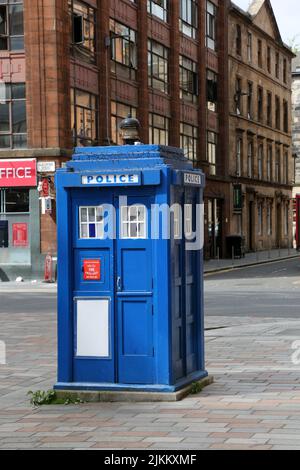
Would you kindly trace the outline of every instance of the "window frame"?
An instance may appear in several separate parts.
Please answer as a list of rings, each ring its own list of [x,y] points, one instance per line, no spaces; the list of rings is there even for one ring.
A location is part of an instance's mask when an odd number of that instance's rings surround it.
[[[199,27],[198,20],[198,8],[199,8],[197,0],[180,0],[179,21],[179,30],[185,35],[193,39],[197,39],[198,27]]]
[[[4,99],[0,99],[0,107],[3,105],[8,107],[8,119],[9,129],[5,130],[0,130],[0,137],[7,138],[9,139],[9,146],[4,146],[0,145],[0,149],[20,149],[27,148],[27,139],[28,135],[27,130],[27,108],[26,87],[26,83],[13,83],[1,82],[0,87],[4,87],[5,93]],[[23,123],[25,122],[25,132],[18,132],[14,131],[14,103],[23,103],[24,108],[25,120]],[[21,85],[25,86],[24,87],[24,96],[20,98],[13,98],[13,88]],[[24,144],[20,146],[14,143],[14,138],[16,138],[16,142],[18,137],[24,138]],[[8,94],[6,91],[7,88]]]
[[[13,3],[10,2],[10,0],[2,0],[0,7],[1,9],[5,10],[5,33],[0,35],[0,51],[24,51],[24,9],[23,0],[17,0]],[[12,29],[13,29],[11,21],[11,17],[12,15],[11,10],[17,7],[21,7],[22,24],[23,34],[11,34]],[[22,47],[12,47],[12,43],[15,38],[20,39],[22,43]],[[6,40],[6,47],[2,47],[1,42]]]
[[[156,41],[152,39],[148,39],[148,82],[150,87],[161,92],[165,94],[169,94],[169,60],[170,52],[168,48]],[[161,71],[160,73],[161,66],[164,71],[161,79]],[[156,68],[158,73],[154,72]],[[161,49],[159,52],[159,47]]]

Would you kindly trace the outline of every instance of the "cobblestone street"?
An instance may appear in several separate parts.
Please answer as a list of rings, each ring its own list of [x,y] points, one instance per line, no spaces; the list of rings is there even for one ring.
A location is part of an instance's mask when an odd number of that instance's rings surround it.
[[[56,360],[55,356],[56,328],[55,313],[20,313],[20,302],[15,312],[0,312],[0,338],[7,345],[7,365],[0,368],[0,447],[7,449],[45,448],[82,449],[86,448],[121,449],[300,449],[300,366],[293,365],[292,356],[295,352],[292,348],[294,342],[300,339],[300,321],[296,318],[274,318],[268,315],[254,316],[218,316],[211,313],[206,319],[206,343],[207,369],[216,381],[199,395],[191,396],[180,403],[98,404],[87,404],[72,406],[47,406],[37,409],[32,408],[26,395],[29,390],[46,390],[52,387],[56,379]],[[294,290],[298,292],[297,278],[278,278],[280,271],[275,264],[271,269],[275,274],[267,280],[276,287],[276,282],[284,286],[284,282],[295,283]],[[207,281],[209,311],[210,288],[215,289],[215,280]],[[52,288],[44,289],[44,296],[56,299]],[[26,288],[22,287],[14,296],[25,297]],[[221,280],[230,290],[230,279]],[[257,286],[261,283],[260,274],[256,274]],[[1,295],[6,297],[2,286]],[[38,286],[32,295],[37,295]],[[27,302],[23,301],[25,311]],[[241,278],[242,274],[234,275]]]

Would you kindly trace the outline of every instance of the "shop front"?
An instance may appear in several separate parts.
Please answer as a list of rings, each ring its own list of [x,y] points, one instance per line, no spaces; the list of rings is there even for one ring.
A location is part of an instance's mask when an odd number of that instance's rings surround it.
[[[39,198],[37,188],[37,171],[35,159],[14,159],[8,160],[0,159],[0,281],[14,280],[17,276],[26,277],[30,276],[33,270],[33,260],[36,260],[36,256],[39,251]]]

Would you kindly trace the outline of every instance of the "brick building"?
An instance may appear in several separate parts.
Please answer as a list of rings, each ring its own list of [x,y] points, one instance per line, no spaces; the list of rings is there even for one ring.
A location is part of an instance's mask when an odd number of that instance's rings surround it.
[[[293,55],[290,49],[283,43],[271,5],[270,0],[254,0],[246,13],[232,3],[229,18],[229,66],[230,112],[229,124],[230,132],[229,176],[231,180],[231,208],[229,220],[231,234],[242,235],[245,239],[247,251],[264,250],[271,248],[292,246],[292,189],[294,177],[294,165],[291,135],[291,62]]]
[[[292,101],[293,123],[293,147],[296,158],[296,166],[295,181],[294,194],[300,194],[300,54],[298,51],[297,56],[292,63]]]
[[[45,253],[56,253],[55,198],[53,183],[53,171],[69,158],[74,146],[112,145],[121,143],[118,127],[120,121],[130,113],[138,118],[141,124],[141,140],[145,143],[163,144],[183,147],[186,155],[208,174],[208,184],[206,194],[206,218],[207,256],[214,256],[226,233],[222,233],[223,220],[229,217],[224,202],[228,196],[228,184],[223,182],[226,171],[226,156],[228,147],[227,24],[229,2],[214,0],[147,1],[119,0],[2,0],[0,4],[0,82],[1,89],[0,116],[6,121],[0,128],[0,169],[12,160],[17,168],[24,163],[23,159],[36,158],[38,165],[38,177],[35,186],[22,186],[22,180],[14,187],[7,187],[7,182],[0,178],[1,195],[0,228],[0,273],[2,281],[14,275],[35,276],[41,268]]]

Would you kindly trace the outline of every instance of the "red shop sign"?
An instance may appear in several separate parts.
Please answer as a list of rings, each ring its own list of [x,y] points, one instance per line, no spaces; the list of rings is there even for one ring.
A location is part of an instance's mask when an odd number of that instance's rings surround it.
[[[93,280],[100,281],[101,279],[101,264],[100,260],[84,260],[83,265],[84,280]]]
[[[4,160],[0,159],[0,187],[32,187],[37,186],[37,176],[36,159],[18,159]]]
[[[28,224],[26,223],[15,223],[17,224],[12,224],[13,242],[13,246],[16,247],[28,247]]]

